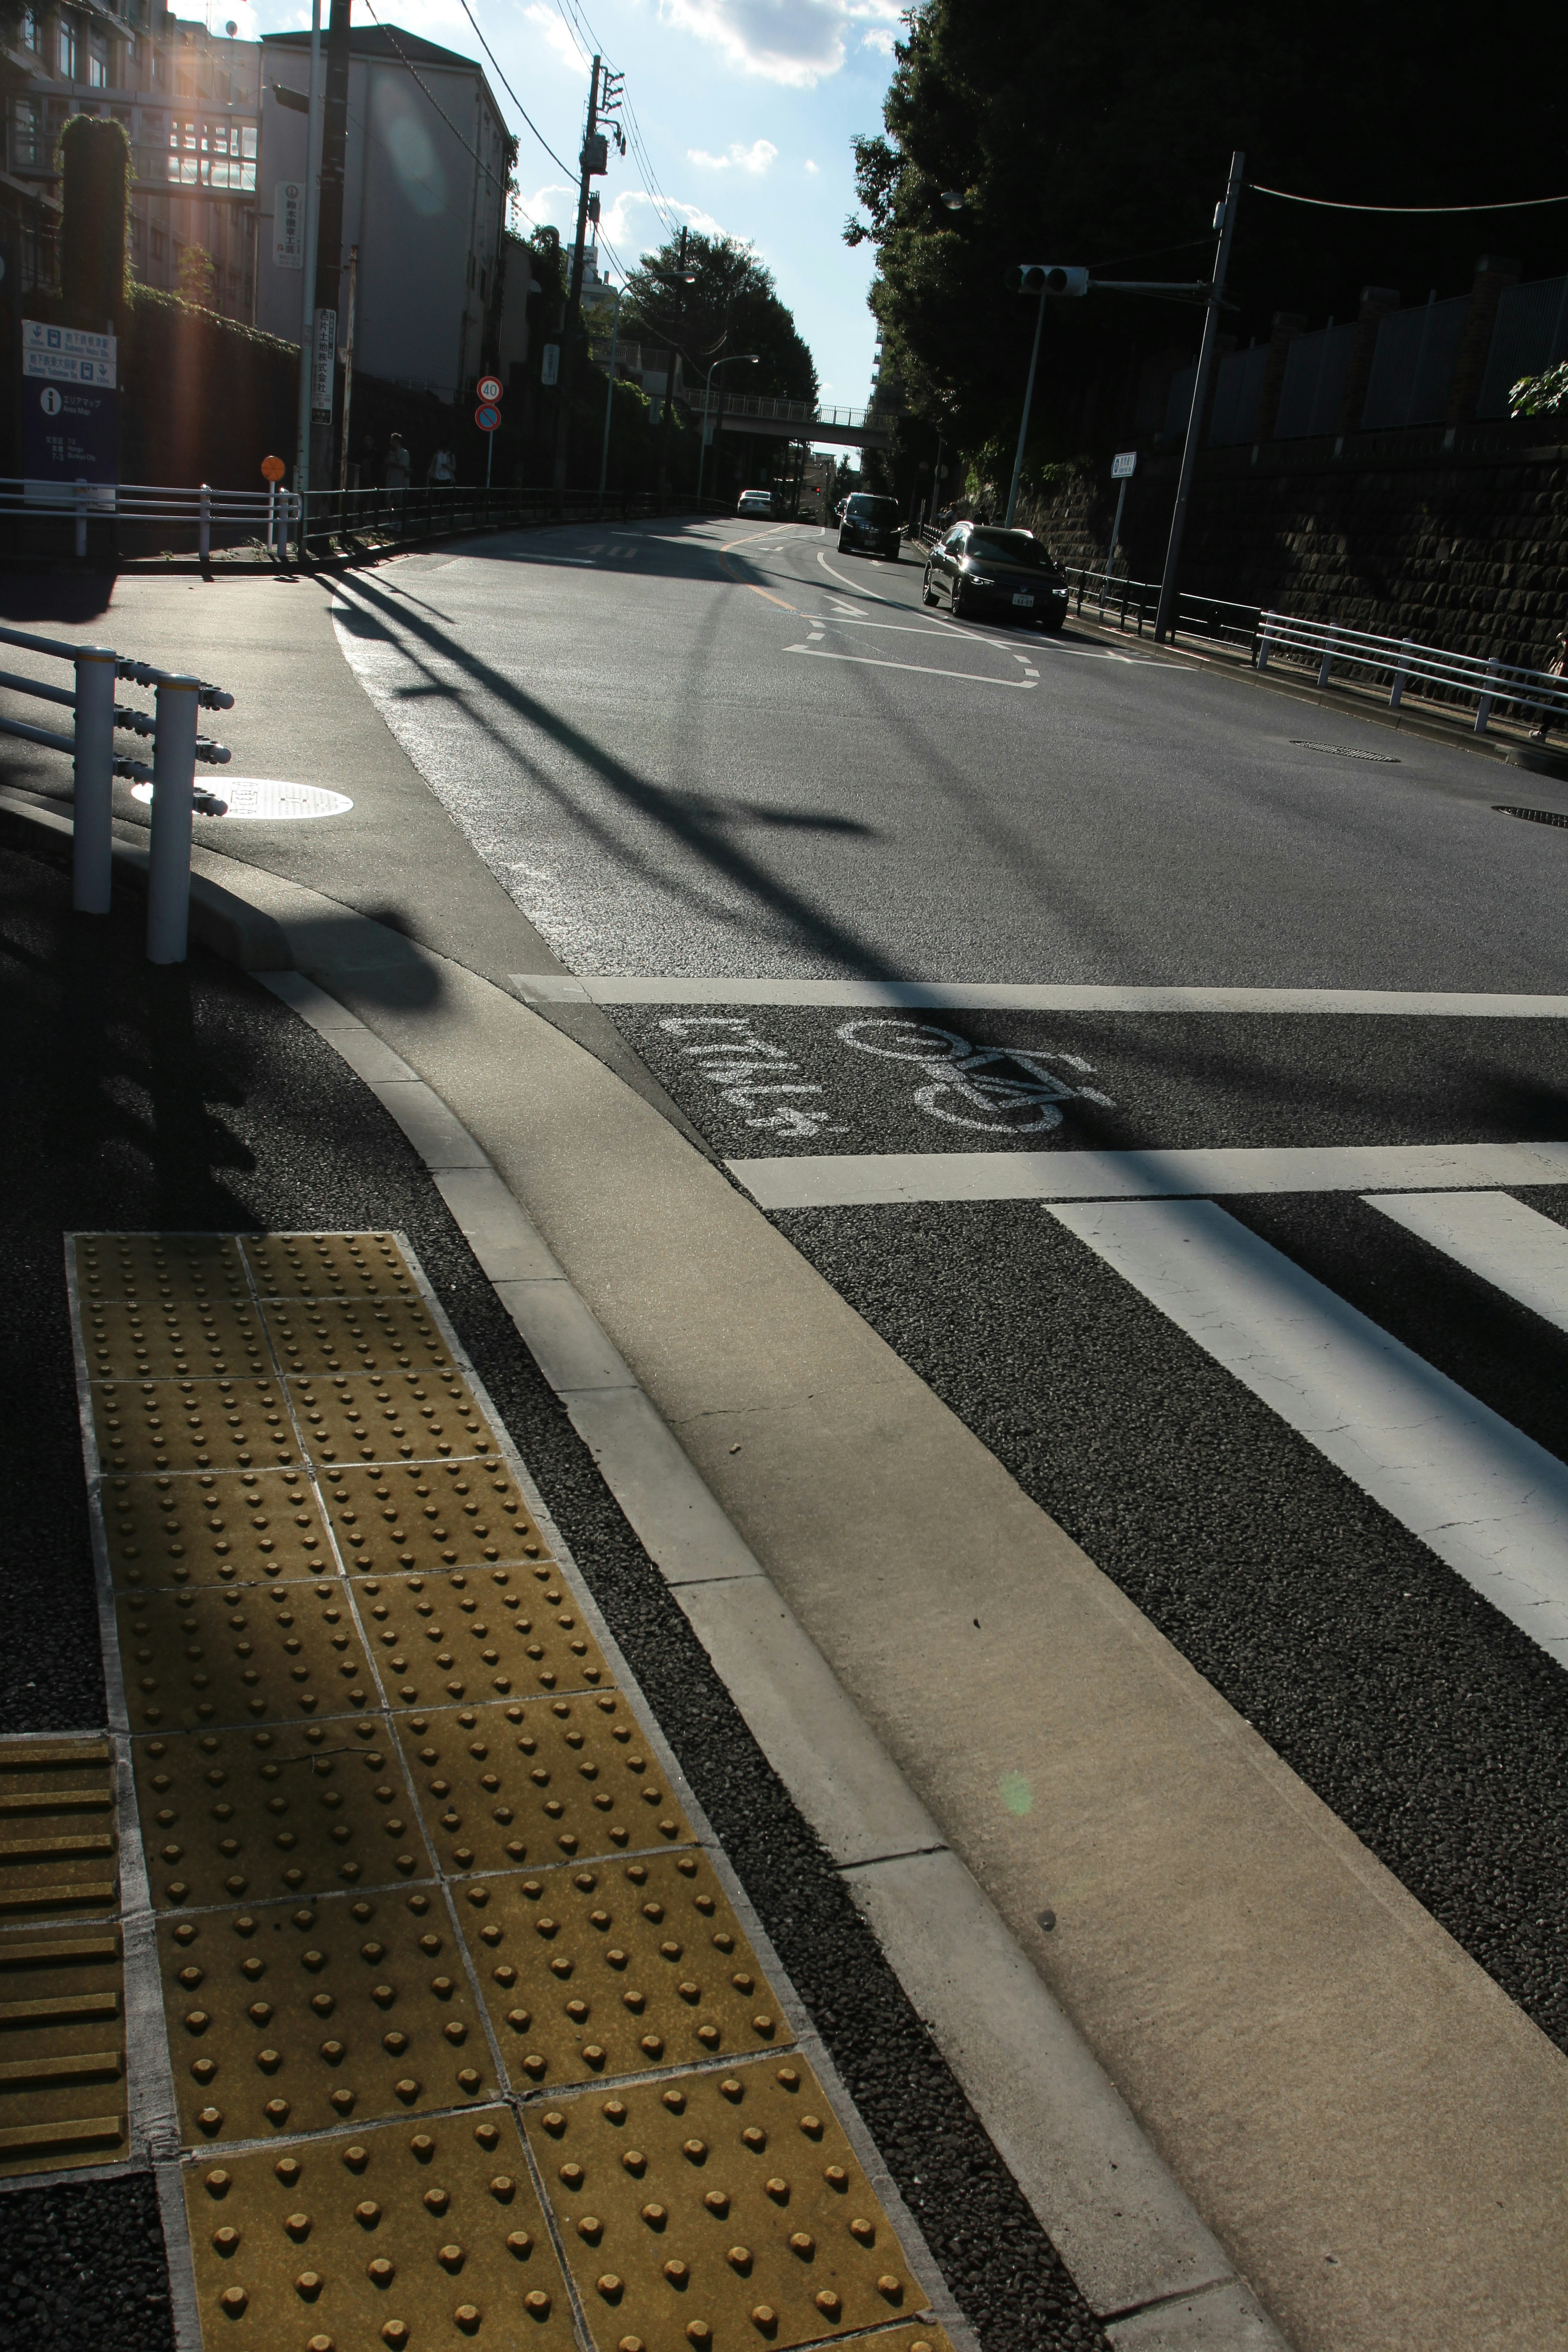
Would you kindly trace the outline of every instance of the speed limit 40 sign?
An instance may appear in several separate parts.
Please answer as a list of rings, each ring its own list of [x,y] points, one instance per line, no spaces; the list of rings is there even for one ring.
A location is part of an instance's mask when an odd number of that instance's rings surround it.
[[[485,404],[498,403],[502,397],[503,388],[500,381],[492,375],[488,375],[479,379],[476,387],[478,400]]]

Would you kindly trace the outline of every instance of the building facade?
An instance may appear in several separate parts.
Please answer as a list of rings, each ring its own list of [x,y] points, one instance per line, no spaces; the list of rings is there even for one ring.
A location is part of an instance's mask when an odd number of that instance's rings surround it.
[[[355,369],[452,401],[479,370],[499,320],[510,142],[504,121],[480,68],[472,61],[396,27],[366,26],[352,32],[339,341],[346,338],[349,248],[357,247],[354,345]],[[257,324],[270,333],[298,341],[303,299],[302,247],[288,234],[289,189],[302,186],[307,175],[308,116],[297,104],[309,89],[309,36],[291,32],[262,39]]]

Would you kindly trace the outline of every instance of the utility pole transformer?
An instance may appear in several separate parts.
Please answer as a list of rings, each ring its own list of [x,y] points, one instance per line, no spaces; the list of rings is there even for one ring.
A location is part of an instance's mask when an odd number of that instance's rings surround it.
[[[351,0],[331,0],[328,30],[315,270],[315,289],[311,363],[312,386],[310,479],[311,488],[330,488],[332,478],[332,425],[342,265],[350,64]]]
[[[608,140],[598,129],[602,61],[596,55],[592,62],[586,130],[580,158],[580,184],[574,243],[558,381],[556,449],[553,472],[553,489],[558,496],[565,491],[571,425],[571,401],[575,362],[576,329],[579,320],[591,179],[607,173]]]
[[[1206,397],[1218,331],[1222,301],[1245,162],[1243,151],[1233,152],[1226,195],[1215,216],[1219,237],[1205,320],[1154,628],[1155,642],[1165,643],[1176,616],[1179,593],[1178,570],[1191,491],[1206,407]]]

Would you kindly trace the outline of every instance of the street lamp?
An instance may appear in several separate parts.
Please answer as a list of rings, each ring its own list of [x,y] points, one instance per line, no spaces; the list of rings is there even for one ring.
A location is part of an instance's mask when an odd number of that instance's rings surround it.
[[[710,390],[712,374],[723,365],[735,363],[758,364],[760,355],[733,355],[715,361],[710,367],[705,381],[702,438],[700,447],[700,467],[697,494],[700,503],[701,499],[710,419]]]

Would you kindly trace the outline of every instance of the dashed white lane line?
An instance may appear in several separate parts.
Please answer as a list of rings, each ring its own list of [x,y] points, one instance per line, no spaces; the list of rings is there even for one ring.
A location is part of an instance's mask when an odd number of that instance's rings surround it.
[[[858,666],[883,667],[935,677],[949,677],[970,683],[1016,690],[1028,690],[1037,680],[1007,677],[987,677],[976,673],[961,672],[931,665],[900,662],[877,657],[831,653],[807,643],[785,646],[784,653],[810,654],[818,658]]]
[[[1568,1467],[1375,1325],[1210,1201],[1062,1205],[1047,1211],[1261,1401],[1433,1550],[1501,1613],[1558,1660],[1568,1664]]]
[[[1367,1203],[1560,1329],[1568,1330],[1568,1229],[1503,1192],[1371,1196]]]

